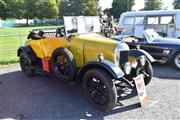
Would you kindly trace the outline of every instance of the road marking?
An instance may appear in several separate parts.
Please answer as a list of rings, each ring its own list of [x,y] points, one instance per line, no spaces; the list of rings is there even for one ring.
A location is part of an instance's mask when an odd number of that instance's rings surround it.
[[[147,107],[151,107],[160,102],[160,100],[155,100],[157,101],[151,101],[151,104]]]

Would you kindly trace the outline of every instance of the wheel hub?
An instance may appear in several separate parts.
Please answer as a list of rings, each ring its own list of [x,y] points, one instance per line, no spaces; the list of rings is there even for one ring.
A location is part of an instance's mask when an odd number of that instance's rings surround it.
[[[88,84],[87,87],[88,85],[88,90],[92,98],[95,103],[100,104],[102,105],[106,103],[108,99],[107,87],[99,80],[97,78],[93,78],[90,80],[88,80]]]
[[[60,74],[64,76],[65,77],[69,76],[70,72],[70,70],[69,66],[68,61],[65,55],[58,55],[55,60],[56,69],[55,70],[57,74]]]

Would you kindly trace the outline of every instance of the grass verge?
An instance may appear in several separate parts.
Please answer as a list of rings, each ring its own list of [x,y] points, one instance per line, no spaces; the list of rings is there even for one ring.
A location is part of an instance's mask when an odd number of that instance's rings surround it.
[[[46,26],[34,27],[30,26],[32,27],[22,27],[6,28],[0,28],[0,65],[5,65],[14,63],[18,62],[17,51],[17,50],[21,44],[20,39],[20,34],[24,35],[22,37],[22,44],[24,44],[24,42],[28,39],[26,39],[29,32],[30,31],[33,29],[37,29],[50,28],[57,28],[61,26]],[[13,36],[3,36],[5,35],[15,35]]]

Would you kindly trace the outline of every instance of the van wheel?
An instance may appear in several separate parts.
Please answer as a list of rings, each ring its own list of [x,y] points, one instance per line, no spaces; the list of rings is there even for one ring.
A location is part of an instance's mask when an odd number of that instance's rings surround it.
[[[52,71],[55,76],[56,77],[60,79],[66,80],[69,81],[73,81],[75,77],[77,72],[76,65],[75,60],[74,62],[73,56],[70,51],[65,48],[60,48],[58,49],[53,53],[51,61],[52,67]]]
[[[115,86],[112,80],[112,77],[108,74],[102,70],[98,69],[91,69],[87,71],[83,77],[83,87],[85,94],[92,104],[99,109],[103,111],[107,111],[112,109],[115,105],[117,101],[117,91]]]
[[[28,61],[29,57],[28,59],[29,55],[28,57],[24,52],[21,52],[20,55],[19,61],[21,69],[23,73],[26,77],[32,77],[35,73],[35,71],[32,65],[31,66],[29,59]]]
[[[180,69],[180,52],[178,52],[174,55],[173,60],[174,65],[179,71]]]

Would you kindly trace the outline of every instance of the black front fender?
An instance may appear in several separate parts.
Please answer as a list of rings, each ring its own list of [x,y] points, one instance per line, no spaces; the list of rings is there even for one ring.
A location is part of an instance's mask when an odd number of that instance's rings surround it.
[[[133,49],[135,50],[130,50],[129,52],[129,56],[133,56],[137,58],[143,55],[145,55],[150,62],[155,62],[155,59],[147,52],[141,49]]]
[[[87,71],[90,69],[96,68],[101,69],[105,71],[109,74],[115,79],[118,79],[124,76],[124,72],[117,66],[113,63],[109,61],[105,60],[101,61],[95,61],[89,62],[86,64],[79,70],[78,75],[81,80],[82,78],[86,72]]]

